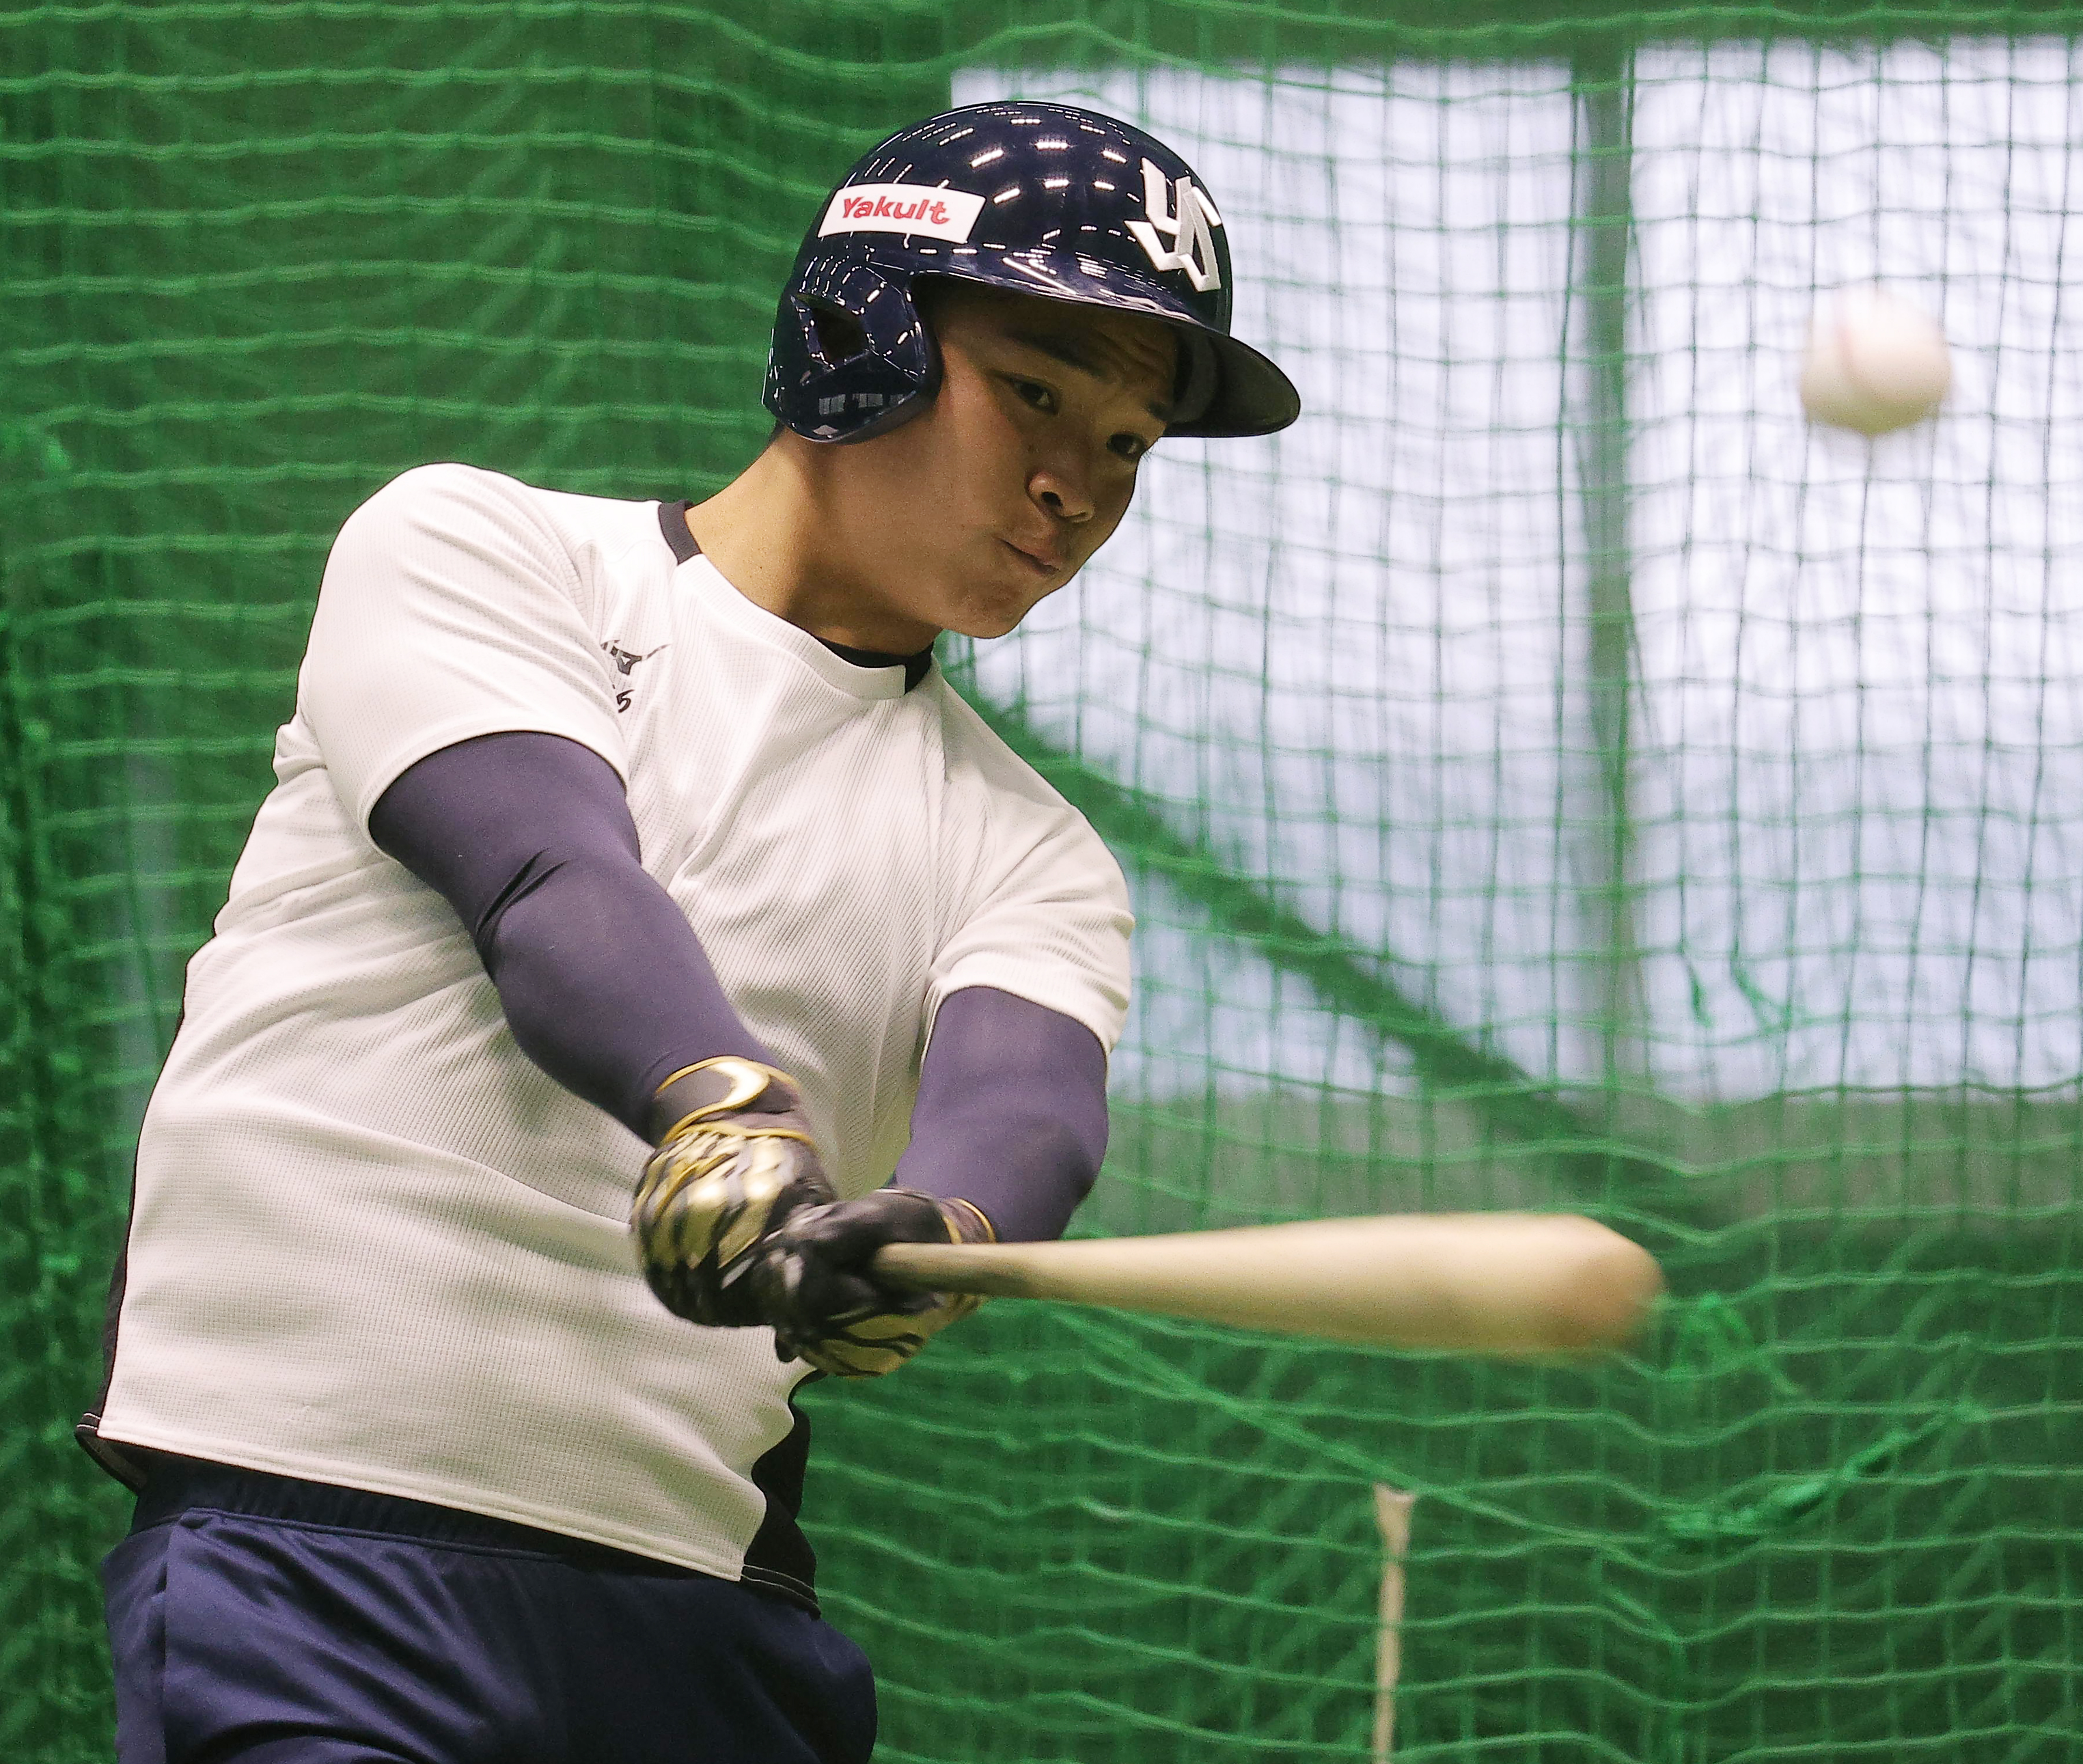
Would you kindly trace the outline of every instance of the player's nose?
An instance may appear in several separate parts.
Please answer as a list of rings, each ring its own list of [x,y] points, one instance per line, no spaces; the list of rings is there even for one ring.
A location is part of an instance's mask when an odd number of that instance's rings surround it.
[[[1090,521],[1096,511],[1096,501],[1083,475],[1056,464],[1046,464],[1036,468],[1028,486],[1033,500],[1053,517],[1076,525]]]

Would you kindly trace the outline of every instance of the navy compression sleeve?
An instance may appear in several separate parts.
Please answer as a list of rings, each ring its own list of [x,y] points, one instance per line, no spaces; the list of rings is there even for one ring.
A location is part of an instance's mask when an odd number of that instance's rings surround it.
[[[552,1078],[643,1135],[654,1089],[675,1069],[704,1058],[733,1053],[771,1064],[771,1056],[741,1023],[680,909],[640,865],[639,841],[619,777],[606,761],[581,745],[555,735],[518,732],[484,736],[439,751],[412,766],[387,788],[370,817],[373,842],[449,901],[472,938],[521,1049]]]
[[[615,770],[589,749],[560,736],[519,732],[484,736],[438,752],[408,769],[386,791],[370,817],[374,842],[448,901],[473,939],[519,1046],[551,1078],[643,1134],[654,1088],[676,1068],[726,1053],[771,1062],[772,1057],[738,1019],[686,918],[640,863],[638,837]],[[1105,1053],[1090,1030],[1063,1015],[993,988],[966,988],[943,1002],[923,1069],[910,1146],[896,1172],[898,1184],[978,1205],[1007,1241],[1058,1236],[1095,1178],[1106,1143]]]
[[[937,1011],[913,1115],[912,1140],[894,1176],[896,1185],[973,1202],[991,1220],[1002,1241],[1038,1240],[1058,1237],[1096,1176],[1107,1144],[1106,1053],[1092,1030],[1062,1013],[995,989],[978,986],[952,994]]]

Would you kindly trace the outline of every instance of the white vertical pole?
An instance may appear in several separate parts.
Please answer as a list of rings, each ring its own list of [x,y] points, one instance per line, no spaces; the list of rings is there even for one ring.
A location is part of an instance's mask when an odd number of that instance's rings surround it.
[[[1380,1616],[1372,1764],[1388,1764],[1392,1752],[1395,1707],[1394,1694],[1401,1669],[1401,1630],[1405,1606],[1405,1573],[1414,1495],[1378,1483],[1373,1486],[1375,1514],[1384,1545],[1384,1564],[1380,1596]]]

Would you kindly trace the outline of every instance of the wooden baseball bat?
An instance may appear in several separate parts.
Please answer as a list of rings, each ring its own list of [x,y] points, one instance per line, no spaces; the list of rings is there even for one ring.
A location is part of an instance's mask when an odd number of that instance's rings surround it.
[[[1663,1284],[1657,1263],[1640,1247],[1591,1220],[1574,1215],[1489,1214],[1376,1216],[1141,1237],[985,1245],[891,1244],[877,1253],[874,1269],[895,1283],[923,1289],[1065,1300],[1336,1341],[1402,1348],[1512,1357],[1592,1354],[1623,1348],[1637,1336]]]

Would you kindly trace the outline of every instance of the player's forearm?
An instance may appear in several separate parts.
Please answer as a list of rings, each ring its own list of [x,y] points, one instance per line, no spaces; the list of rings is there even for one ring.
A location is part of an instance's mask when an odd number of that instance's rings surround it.
[[[543,884],[509,905],[483,952],[509,1027],[522,1051],[553,1078],[649,1137],[653,1094],[670,1073],[695,1061],[728,1053],[769,1063],[773,1057],[739,1022],[696,939],[670,898],[632,861],[619,863],[590,854],[561,861]]]
[[[993,988],[975,987],[955,993],[940,1006],[922,1071],[911,1143],[894,1177],[895,1185],[944,1198],[967,1200],[987,1215],[1003,1242],[1059,1237],[1096,1177],[1107,1144],[1106,1054],[1089,1028],[1058,1012]]]
[[[550,1077],[644,1134],[653,1091],[677,1067],[725,1053],[771,1060],[732,1008],[696,936],[669,895],[640,866],[636,833],[613,768],[585,747],[554,736],[518,732],[487,736],[442,750],[408,769],[386,792],[370,818],[374,842],[447,899],[476,944],[518,1045]]]

